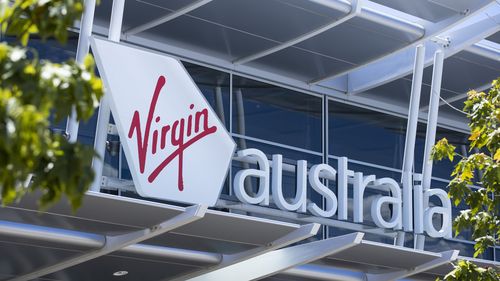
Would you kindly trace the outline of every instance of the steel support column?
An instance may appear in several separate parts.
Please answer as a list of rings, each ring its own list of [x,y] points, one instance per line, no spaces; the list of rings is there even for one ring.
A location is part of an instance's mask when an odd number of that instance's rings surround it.
[[[76,63],[83,64],[85,58],[89,52],[90,40],[89,40],[92,33],[92,29],[95,9],[96,4],[96,0],[85,0],[84,5],[84,9],[81,20],[79,37],[76,55]],[[79,124],[77,120],[77,114],[75,109],[73,107],[71,114],[68,118],[66,126],[66,133],[68,137],[69,142],[76,142],[78,134]]]
[[[233,62],[235,64],[243,64],[263,57],[274,53],[292,46],[298,44],[333,28],[355,17],[360,13],[363,0],[352,0],[351,7],[350,11],[344,16],[330,23],[311,31],[289,40],[271,48],[262,51],[248,56],[242,57],[238,59]]]
[[[435,143],[437,124],[439,107],[441,86],[444,60],[444,52],[441,50],[437,50],[434,55],[434,60],[433,73],[431,85],[431,89],[427,122],[426,137],[425,141],[424,158],[422,170],[422,191],[424,192],[430,188],[431,182],[433,162],[431,158],[431,151]],[[420,233],[416,233],[415,246],[418,249],[424,249],[425,237],[422,232],[422,229],[418,229]],[[421,210],[424,210],[428,204],[428,200],[424,195],[423,205]]]
[[[413,219],[412,215],[413,211],[412,201],[412,197],[413,177],[412,179],[415,146],[420,100],[425,54],[425,47],[419,44],[416,48],[413,72],[413,76],[410,100],[408,117],[403,162],[402,171],[403,201],[403,229],[410,232],[413,228]],[[401,246],[404,245],[404,232],[400,232],[396,240],[396,244]]]
[[[110,111],[109,96],[105,93],[101,100],[99,108],[94,144],[94,148],[98,156],[93,158],[92,165],[95,175],[94,181],[90,189],[90,190],[99,192],[101,184],[104,163],[106,144],[108,132],[108,127],[110,116]],[[112,41],[119,42],[120,38],[125,4],[125,0],[114,0],[113,3],[108,36],[108,39]]]
[[[115,236],[106,236],[104,245],[102,247],[65,260],[59,263],[44,267],[27,274],[13,278],[9,281],[26,281],[35,279],[82,263],[108,254],[126,247],[146,240],[162,234],[200,219],[204,216],[207,210],[206,206],[197,205],[186,208],[184,212],[164,222],[146,229]]]

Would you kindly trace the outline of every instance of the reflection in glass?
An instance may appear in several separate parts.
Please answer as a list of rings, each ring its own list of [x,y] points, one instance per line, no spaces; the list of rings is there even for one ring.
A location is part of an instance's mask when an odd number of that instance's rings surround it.
[[[249,79],[237,76],[233,76],[233,132],[243,135],[262,139],[310,150],[322,152],[322,98],[308,95]]]
[[[337,156],[345,156],[351,159],[377,164],[393,168],[401,169],[402,163],[405,138],[406,120],[386,114],[361,108],[330,101],[329,104],[329,154]]]
[[[193,80],[196,84],[210,105],[215,111],[217,115],[227,129],[229,129],[229,91],[230,78],[229,74],[219,71],[201,66],[185,62],[182,63]]]

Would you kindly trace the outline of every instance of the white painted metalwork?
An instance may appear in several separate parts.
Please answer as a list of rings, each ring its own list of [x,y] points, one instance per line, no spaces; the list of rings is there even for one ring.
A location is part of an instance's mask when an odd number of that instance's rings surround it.
[[[434,55],[434,62],[430,96],[428,118],[425,142],[424,155],[422,171],[422,175],[421,190],[418,191],[424,192],[429,189],[430,189],[431,183],[433,160],[431,158],[431,150],[435,143],[439,106],[441,87],[444,58],[444,54],[442,50],[437,50]],[[419,224],[424,222],[419,222],[415,224],[419,226],[415,228],[415,248],[423,250],[425,245],[425,235],[423,235],[423,225]],[[418,207],[423,211],[428,203],[428,198],[420,198],[425,195],[421,194],[415,194],[416,198],[415,199],[419,198],[418,203],[423,205]]]
[[[92,247],[99,248],[105,243],[105,236],[96,234],[70,230],[4,221],[0,221],[0,234],[9,237],[16,237],[22,239],[29,239],[35,242],[61,243],[69,246]],[[150,258],[161,258],[176,259],[182,261],[201,263],[209,265],[216,265],[222,261],[222,254],[207,252],[161,246],[142,244],[137,243],[117,250],[115,254],[125,253],[146,255]],[[307,277],[319,280],[365,281],[365,272],[357,270],[350,270],[329,266],[323,266],[315,264],[307,264],[288,269],[280,273],[285,275],[305,278]],[[473,261],[478,261],[473,259],[468,258]]]
[[[440,266],[444,264],[453,262],[457,259],[459,252],[458,250],[453,250],[440,253],[441,257],[435,259],[415,267],[415,268],[404,270],[386,273],[376,274],[366,274],[366,281],[391,281],[400,279],[414,275]]]
[[[248,280],[261,279],[275,274],[299,265],[305,264],[322,258],[326,256],[341,252],[346,250],[361,243],[364,233],[353,233],[346,235],[317,241],[277,250],[255,257],[222,269],[217,270],[189,280]]]
[[[434,59],[434,63],[430,97],[426,136],[424,158],[422,170],[423,177],[422,180],[423,189],[425,190],[429,189],[431,184],[432,168],[433,162],[431,158],[431,152],[433,145],[434,147],[436,133],[441,87],[443,69],[444,55],[442,50],[435,51]]]
[[[147,30],[172,20],[190,12],[202,6],[211,2],[213,0],[200,0],[189,4],[178,10],[159,18],[146,23],[136,27],[128,30],[124,32],[124,35],[127,36],[133,35]]]
[[[84,10],[81,21],[80,26],[80,30],[78,43],[76,55],[76,62],[83,65],[84,59],[89,52],[90,41],[89,40],[92,33],[92,29],[94,17],[95,8],[96,4],[96,0],[86,0],[84,3]],[[69,142],[77,142],[79,124],[77,120],[77,114],[75,108],[72,108],[71,114],[68,118],[66,126],[66,132]]]
[[[411,72],[411,60],[414,53],[412,47],[416,44],[423,44],[429,49],[430,45],[435,43],[429,40],[437,36],[449,37],[452,43],[455,48],[450,48],[445,54],[445,58],[458,52],[487,37],[500,29],[497,17],[500,6],[494,4],[490,4],[485,6],[472,8],[467,14],[460,15],[447,19],[442,22],[427,27],[425,35],[411,44],[398,50],[369,63],[350,70],[346,72],[316,79],[310,82],[311,83],[327,86],[330,84],[338,84],[339,81],[347,79],[348,83],[346,91],[351,94],[355,94],[363,92],[407,75]],[[482,25],[482,29],[480,33],[474,34],[469,32],[470,29],[474,29],[478,22]],[[426,66],[431,64],[432,56],[426,60]],[[466,34],[466,39],[462,39],[462,35]]]
[[[100,248],[72,257],[55,264],[43,267],[32,272],[10,279],[12,281],[27,281],[59,271],[108,254],[131,245],[133,245],[180,227],[203,218],[207,210],[207,206],[196,205],[191,207],[186,208],[184,212],[170,219],[149,228],[120,235],[112,236],[105,236],[105,242]]]
[[[282,43],[278,45],[257,53],[237,59],[232,63],[237,64],[243,64],[263,57],[279,51],[292,46],[298,44],[333,28],[355,17],[360,13],[363,0],[352,0],[350,11],[344,16],[328,24],[314,30],[301,35],[288,41]]]
[[[364,19],[414,35],[419,37],[424,35],[425,31],[424,26],[419,23],[415,22],[414,18],[406,16],[403,13],[391,8],[379,4],[372,1],[365,0],[359,8],[361,8],[357,16]],[[311,1],[339,11],[345,13],[352,11],[352,4],[344,0],[335,0],[331,1],[325,0],[311,0]]]
[[[405,144],[402,170],[403,200],[403,229],[410,232],[413,228],[412,209],[412,198],[413,176],[412,178],[414,159],[415,147],[417,126],[418,122],[418,111],[420,103],[421,88],[423,73],[425,53],[425,47],[419,44],[416,48],[414,61],[412,86],[411,93],[408,117]],[[402,245],[405,237],[399,237],[397,244]]]
[[[467,50],[466,51],[492,60],[498,62],[500,61],[500,44],[487,40],[482,40],[465,49]]]
[[[90,190],[95,191],[100,191],[100,189],[104,164],[105,153],[107,137],[108,126],[111,113],[110,109],[109,95],[105,94],[101,99],[98,114],[94,144],[94,148],[98,156],[92,159],[92,166],[95,174],[93,183]],[[121,30],[122,26],[125,0],[114,0],[113,4],[109,30],[108,39],[116,42],[120,41]]]
[[[310,224],[304,225],[294,231],[289,233],[282,237],[263,246],[238,253],[229,255],[223,255],[221,261],[218,265],[176,277],[171,280],[176,281],[195,279],[200,277],[222,269],[237,265],[238,263],[242,263],[251,259],[257,258],[269,252],[285,247],[316,235],[321,225],[316,223],[312,223]]]
[[[361,272],[357,271],[350,270],[338,268],[333,269],[331,266],[328,266],[310,263],[292,268],[282,272],[279,274],[282,275],[291,276],[305,279],[305,280],[309,279],[329,281],[365,281],[365,274]]]

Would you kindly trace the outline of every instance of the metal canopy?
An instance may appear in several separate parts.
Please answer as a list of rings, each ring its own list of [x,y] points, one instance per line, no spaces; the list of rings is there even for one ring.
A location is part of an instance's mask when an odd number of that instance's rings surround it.
[[[388,84],[404,79],[411,71],[414,48],[419,42],[428,45],[428,57],[432,57],[432,50],[444,42],[450,43],[444,49],[446,56],[442,87],[443,97],[460,101],[468,90],[487,84],[498,75],[500,64],[499,26],[496,19],[500,13],[500,3],[492,0],[432,0],[410,1],[362,0],[358,1],[340,0],[317,0],[299,1],[263,0],[249,1],[245,0],[179,1],[138,0],[126,2],[122,42],[134,44],[164,52],[192,61],[215,66],[304,90],[328,95],[351,102],[401,114],[406,112],[409,100],[404,83],[397,82],[395,87],[383,88]],[[111,10],[111,1],[104,1],[96,9],[94,33],[106,34]],[[443,114],[439,119],[439,124],[458,129],[467,129],[460,113],[453,110],[442,109]],[[422,100],[427,102],[425,85]],[[447,61],[461,61],[458,65]],[[425,119],[427,114],[421,113],[421,119]],[[432,64],[428,58],[426,65]]]
[[[314,234],[318,226],[306,225],[301,228],[297,225],[212,210],[208,210],[203,218],[155,239],[150,239],[107,254],[55,272],[39,280],[106,280],[114,278],[113,273],[120,271],[129,271],[119,280],[168,280],[177,276],[192,276],[196,272],[204,272],[212,276],[232,276],[235,268],[251,275],[247,278],[260,278],[268,276],[265,280],[364,280],[368,278],[404,277],[408,280],[432,280],[448,272],[452,268],[448,261],[456,257],[456,253],[434,253],[409,249],[365,240],[361,241],[361,234],[351,234],[314,242],[315,239],[308,239],[295,246],[285,246]],[[72,257],[98,250],[105,240],[104,235],[123,233],[123,229],[134,230],[161,217],[178,217],[185,208],[104,194],[89,193],[81,210],[73,214],[65,205],[59,204],[47,212],[39,213],[33,209],[36,196],[29,196],[15,207],[1,208],[0,233],[0,251],[9,258],[0,260],[0,279],[11,279],[43,267],[66,262]],[[259,277],[249,267],[260,263],[259,268],[267,264],[276,266],[266,268]],[[498,266],[500,263],[472,260],[483,266]],[[282,261],[278,264],[264,262],[279,256]],[[238,258],[224,266],[224,256]],[[214,232],[218,227],[224,231]]]
[[[27,196],[15,206],[2,208],[0,215],[0,220],[71,230],[75,230],[103,235],[114,235],[129,231],[148,228],[181,214],[185,208],[166,204],[93,192],[88,192],[84,199],[81,208],[74,214],[66,203],[62,202],[52,207],[48,212],[39,213],[36,201],[39,196]],[[176,246],[188,244],[190,249],[197,250],[215,250],[230,254],[257,246],[263,246],[286,235],[300,227],[296,224],[274,221],[231,213],[208,210],[203,219],[177,229],[171,232],[149,240],[150,244],[166,246],[172,245]],[[183,244],[176,244],[182,239]]]

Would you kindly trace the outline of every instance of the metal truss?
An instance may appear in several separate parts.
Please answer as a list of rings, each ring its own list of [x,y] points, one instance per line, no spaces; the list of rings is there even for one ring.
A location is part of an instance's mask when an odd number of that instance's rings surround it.
[[[352,0],[352,4],[350,6],[350,11],[346,15],[339,19],[337,19],[330,23],[312,31],[306,33],[268,49],[255,54],[244,57],[238,59],[233,62],[235,64],[243,64],[257,59],[274,53],[284,49],[300,43],[335,27],[355,17],[360,14],[362,4],[362,0]]]
[[[156,19],[143,24],[133,28],[129,29],[124,32],[124,35],[127,36],[133,35],[147,30],[155,27],[162,24],[175,19],[192,11],[202,6],[212,2],[212,0],[200,0],[189,4],[185,6],[178,10]]]
[[[359,232],[303,244],[273,251],[264,254],[253,258],[243,260],[228,267],[212,271],[198,277],[184,280],[200,281],[205,280],[250,280],[261,279],[278,273],[296,266],[304,264],[344,251],[361,243],[364,234]]]
[[[453,250],[440,253],[440,257],[410,269],[386,273],[376,274],[366,274],[366,281],[391,281],[400,279],[414,275],[441,266],[441,265],[455,261],[457,259],[459,252],[458,250]]]
[[[355,94],[366,91],[381,85],[405,76],[411,73],[412,67],[412,62],[415,52],[413,47],[418,44],[423,44],[428,50],[432,50],[426,57],[426,66],[430,65],[435,49],[439,47],[435,42],[437,37],[450,40],[450,45],[445,52],[445,58],[450,56],[458,52],[491,35],[500,30],[499,22],[500,5],[493,3],[485,7],[479,7],[465,15],[459,15],[427,27],[425,36],[409,45],[393,53],[387,55],[374,61],[343,73],[327,76],[309,82],[327,87],[337,87],[342,84],[347,85],[345,89],[341,89],[350,94]]]

